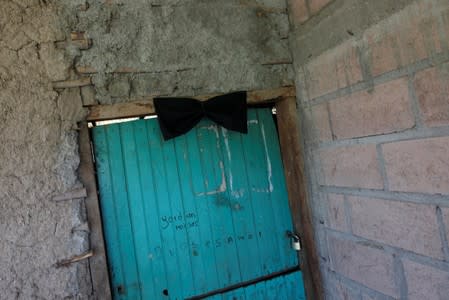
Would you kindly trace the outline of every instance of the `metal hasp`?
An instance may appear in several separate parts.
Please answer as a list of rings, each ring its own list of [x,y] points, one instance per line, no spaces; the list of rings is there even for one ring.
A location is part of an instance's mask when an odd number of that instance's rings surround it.
[[[298,251],[302,250],[302,246],[301,239],[298,235],[290,231],[286,231],[287,237],[289,237],[291,240],[291,245],[294,250]]]

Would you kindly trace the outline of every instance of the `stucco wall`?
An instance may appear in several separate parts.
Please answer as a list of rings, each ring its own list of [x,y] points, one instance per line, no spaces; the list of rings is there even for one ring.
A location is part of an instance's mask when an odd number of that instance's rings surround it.
[[[0,280],[0,299],[60,299],[77,295],[84,298],[89,292],[89,275],[86,264],[82,263],[65,268],[55,268],[54,264],[59,260],[81,253],[88,247],[84,213],[82,199],[58,202],[51,201],[54,196],[80,186],[76,174],[78,163],[76,121],[82,118],[84,113],[78,95],[72,91],[54,92],[51,81],[63,80],[69,77],[70,56],[54,48],[54,41],[64,40],[68,31],[69,18],[62,22],[56,6],[49,1],[17,1],[1,0],[0,5]]]
[[[441,0],[390,1],[290,0],[291,19],[294,30],[291,39],[297,85],[299,112],[304,132],[308,176],[325,290],[327,299],[446,299],[449,294],[449,250],[448,246],[449,220],[449,95],[448,91],[449,33],[449,2]]]
[[[69,192],[83,188],[76,175],[79,162],[77,122],[83,120],[87,111],[82,104],[123,102],[154,94],[163,95],[188,95],[279,87],[293,83],[290,52],[288,45],[288,18],[284,1],[270,0],[220,1],[165,1],[147,0],[131,1],[69,0],[65,1],[37,0],[0,0],[0,254],[0,299],[88,299],[92,293],[87,261],[60,268],[54,267],[57,261],[89,251],[88,234],[83,198],[73,199]],[[92,39],[92,47],[86,51],[86,45],[72,39],[72,32],[85,32],[83,36]],[[85,81],[86,76],[92,79],[92,85]],[[60,89],[68,84],[74,87]]]
[[[90,1],[89,10],[78,14],[79,22],[74,30],[86,32],[87,36],[93,40],[93,47],[84,53],[76,63],[79,72],[98,72],[92,75],[98,101],[102,103],[110,103],[136,99],[153,94],[160,95],[192,95],[239,90],[276,87],[292,84],[291,58],[287,40],[289,27],[285,2],[276,0],[214,1],[156,1],[140,0],[136,1]]]

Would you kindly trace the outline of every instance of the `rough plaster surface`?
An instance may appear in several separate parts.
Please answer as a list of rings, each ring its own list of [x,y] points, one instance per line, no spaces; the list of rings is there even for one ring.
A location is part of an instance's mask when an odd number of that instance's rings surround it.
[[[78,13],[78,30],[85,31],[94,42],[92,49],[84,53],[77,63],[78,66],[90,66],[99,72],[93,76],[98,98],[101,103],[119,102],[152,94],[163,95],[192,95],[239,90],[276,87],[293,83],[290,54],[287,40],[289,27],[285,1],[275,0],[230,0],[226,1],[214,0],[205,1],[191,0],[186,1],[162,0],[111,1],[110,5],[105,5],[103,0],[90,1],[90,8],[85,12]],[[118,68],[126,68],[132,73],[110,74]]]
[[[247,89],[264,89],[294,83],[287,37],[289,28],[285,0],[198,1],[160,0],[115,1],[105,0],[0,0],[0,299],[86,299],[91,297],[92,289],[87,262],[77,263],[65,268],[55,268],[54,264],[59,260],[83,253],[89,248],[85,209],[83,199],[54,202],[51,197],[80,187],[76,172],[79,162],[76,123],[85,117],[86,111],[82,108],[79,88],[54,91],[51,82],[78,78],[72,66],[91,66],[99,72],[93,75],[94,87],[92,91],[102,103],[119,102],[152,94],[167,95],[191,95]],[[93,41],[93,48],[82,52],[71,46],[64,50],[55,48],[54,42],[68,39],[70,31],[84,31]],[[127,73],[112,73],[119,67],[129,68]],[[87,3],[89,7],[86,11],[79,8]]]
[[[0,276],[0,299],[58,299],[80,297],[88,298],[90,280],[85,262],[66,268],[58,269],[53,266],[57,261],[80,253],[88,248],[86,232],[77,230],[85,221],[82,199],[58,203],[51,201],[52,196],[61,193],[78,185],[76,172],[79,161],[77,146],[77,133],[72,128],[76,121],[82,118],[84,113],[79,107],[76,95],[71,90],[60,94],[52,90],[51,81],[66,79],[69,75],[70,57],[54,48],[54,41],[65,39],[67,24],[61,23],[57,7],[50,1],[29,0],[25,1],[0,0]]]

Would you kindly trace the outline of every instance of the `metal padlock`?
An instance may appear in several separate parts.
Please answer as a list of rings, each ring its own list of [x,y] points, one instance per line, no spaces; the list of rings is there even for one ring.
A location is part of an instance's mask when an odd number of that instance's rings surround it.
[[[301,240],[299,236],[299,235],[296,234],[290,231],[287,231],[287,235],[291,240],[291,245],[294,250],[298,251],[302,250]]]

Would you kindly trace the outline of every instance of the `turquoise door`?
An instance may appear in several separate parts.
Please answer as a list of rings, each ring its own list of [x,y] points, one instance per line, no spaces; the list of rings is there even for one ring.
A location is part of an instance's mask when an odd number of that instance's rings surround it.
[[[111,281],[111,288],[115,299],[305,299],[301,273],[298,269],[297,253],[292,249],[286,230],[292,230],[292,225],[276,129],[270,109],[250,109],[248,113],[248,134],[244,135],[226,130],[205,119],[194,129],[185,135],[166,142],[162,138],[156,118],[102,126],[93,127],[93,137],[100,193],[101,208]]]

